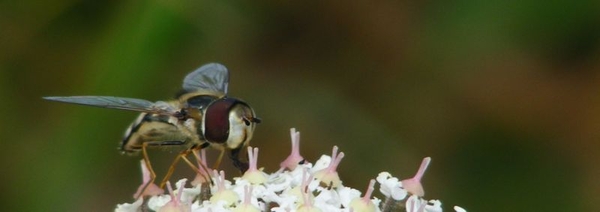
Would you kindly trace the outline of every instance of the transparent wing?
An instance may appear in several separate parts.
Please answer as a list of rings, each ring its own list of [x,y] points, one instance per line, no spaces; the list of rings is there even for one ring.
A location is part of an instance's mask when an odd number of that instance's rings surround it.
[[[178,110],[173,106],[165,102],[160,101],[156,103],[141,99],[127,98],[122,97],[102,96],[70,96],[68,97],[43,97],[44,99],[54,101],[61,102],[84,105],[106,108],[118,109],[135,111],[146,112],[155,114],[174,115]]]
[[[202,66],[197,69],[189,74],[184,78],[183,87],[184,91],[192,92],[200,90],[207,90],[220,92],[226,94],[228,86],[229,80],[229,76],[228,71],[226,67],[218,63],[210,63]]]

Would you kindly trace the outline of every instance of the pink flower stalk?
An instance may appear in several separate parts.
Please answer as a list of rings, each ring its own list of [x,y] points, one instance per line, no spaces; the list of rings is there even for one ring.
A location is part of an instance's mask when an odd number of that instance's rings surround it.
[[[170,182],[167,182],[167,186],[171,200],[159,209],[158,212],[190,212],[191,210],[191,205],[183,203],[182,200],[183,188],[186,181],[182,180],[177,186],[178,186],[178,192],[176,197],[175,194],[173,190]]]
[[[225,183],[225,175],[224,171],[217,172],[216,170],[213,170],[215,181],[216,186],[217,190],[210,199],[210,200],[213,204],[217,204],[221,201],[222,201],[227,205],[232,205],[238,202],[239,198],[237,194],[231,190],[226,188]]]
[[[313,200],[314,196],[313,195],[310,191],[308,187],[313,178],[313,175],[311,174],[307,176],[308,170],[304,170],[302,174],[302,179],[301,184],[299,189],[300,191],[301,200],[302,200],[300,207],[298,209],[299,212],[317,212],[321,211],[321,210],[313,206],[314,204]]]
[[[363,197],[362,198],[360,197],[355,199],[350,203],[350,207],[355,211],[366,212],[373,212],[377,211],[377,208],[375,204],[371,201],[371,197],[374,190],[374,188],[375,180],[371,179],[367,189]]]
[[[425,194],[422,184],[420,182],[431,160],[430,156],[426,158],[424,158],[419,169],[413,178],[402,180],[402,184],[405,189],[411,193],[421,197]]]
[[[244,198],[241,204],[234,208],[233,211],[234,212],[260,212],[260,209],[251,204],[251,200],[253,188],[252,186],[247,185],[245,186],[244,187]]]
[[[198,171],[201,173],[197,173],[195,178],[191,183],[192,187],[193,186],[199,185],[205,183],[210,183],[210,177],[209,179],[210,174],[208,174],[212,172],[212,169],[208,168],[207,163],[205,149],[203,149],[199,152],[199,156],[197,153],[199,151],[194,151],[193,153],[197,160],[198,166]]]
[[[291,128],[290,131],[291,136],[292,148],[290,155],[282,162],[280,164],[280,171],[281,171],[286,168],[289,170],[293,170],[296,168],[298,164],[303,162],[304,158],[300,155],[300,132],[296,132],[295,128]]]
[[[249,181],[250,183],[255,184],[262,184],[266,182],[267,180],[266,174],[259,170],[258,170],[257,166],[258,158],[258,153],[259,149],[257,148],[248,147],[249,167],[242,177],[244,179]]]
[[[334,146],[332,152],[331,160],[329,165],[327,168],[318,171],[314,174],[316,178],[326,185],[331,187],[336,188],[342,185],[342,181],[341,181],[337,172],[337,168],[340,163],[342,158],[344,157],[344,153],[340,151],[339,155],[337,154],[338,148],[337,146]]]

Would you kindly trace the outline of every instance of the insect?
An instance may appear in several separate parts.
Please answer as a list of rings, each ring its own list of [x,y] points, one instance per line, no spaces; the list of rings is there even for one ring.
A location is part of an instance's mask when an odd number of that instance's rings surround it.
[[[217,63],[210,63],[200,67],[186,76],[183,82],[183,90],[176,100],[151,102],[147,100],[130,98],[106,96],[80,96],[58,97],[43,97],[47,100],[106,108],[136,111],[142,112],[126,131],[120,147],[121,151],[128,153],[135,153],[142,152],[144,160],[152,175],[151,183],[155,178],[146,149],[157,147],[183,147],[183,149],[174,160],[167,174],[161,183],[162,188],[174,170],[175,165],[179,159],[183,158],[189,165],[195,168],[187,158],[189,154],[210,146],[222,151],[215,165],[219,166],[225,151],[229,151],[229,156],[232,160],[235,167],[244,173],[248,168],[248,163],[240,160],[240,151],[246,147],[252,137],[256,124],[261,122],[251,107],[242,100],[227,96],[229,74],[226,67]]]

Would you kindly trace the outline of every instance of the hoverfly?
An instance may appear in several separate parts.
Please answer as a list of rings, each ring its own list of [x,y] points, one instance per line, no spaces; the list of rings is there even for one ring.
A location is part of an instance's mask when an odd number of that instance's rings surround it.
[[[182,158],[189,164],[187,157],[189,153],[200,150],[209,146],[219,149],[221,153],[215,165],[219,165],[225,151],[229,149],[234,166],[244,173],[248,168],[248,163],[240,161],[240,151],[248,145],[256,125],[261,121],[250,106],[242,100],[226,96],[228,87],[229,75],[227,68],[219,63],[210,63],[200,67],[186,76],[183,82],[183,90],[176,100],[153,102],[141,99],[106,96],[80,96],[58,97],[43,97],[47,100],[107,108],[135,111],[142,112],[126,131],[120,147],[121,151],[125,153],[137,153],[142,151],[144,160],[152,175],[152,182],[156,176],[151,167],[146,148],[161,147],[184,147],[171,166],[161,185],[162,188],[170,176],[177,161]]]

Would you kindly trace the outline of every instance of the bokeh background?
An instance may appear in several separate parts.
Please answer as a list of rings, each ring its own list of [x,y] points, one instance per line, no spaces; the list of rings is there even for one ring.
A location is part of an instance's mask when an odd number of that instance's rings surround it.
[[[252,145],[261,148],[259,164],[274,172],[289,150],[289,127],[296,127],[302,134],[302,152],[307,159],[313,161],[337,144],[347,155],[339,169],[345,184],[362,189],[382,170],[402,178],[412,177],[423,157],[432,156],[432,163],[424,178],[427,199],[441,199],[447,211],[457,204],[471,211],[599,211],[600,179],[600,3],[596,1],[460,1],[59,1],[50,2],[10,1],[0,3],[0,123],[1,206],[5,211],[110,211],[119,203],[129,202],[140,181],[139,157],[121,156],[116,149],[123,132],[136,113],[46,102],[40,97],[52,95],[108,95],[142,98],[154,101],[172,98],[179,89],[184,75],[203,64],[214,61],[224,63],[231,71],[230,95],[242,98],[252,105],[264,122],[256,130]],[[159,176],[164,173],[174,153],[153,151],[151,156]],[[178,177],[193,177],[193,172],[183,166],[177,172]],[[226,159],[222,168],[232,169]]]

